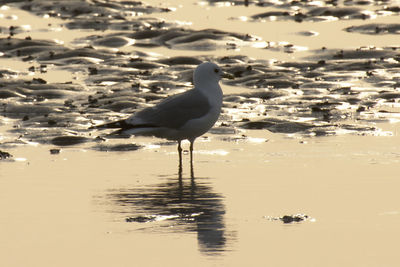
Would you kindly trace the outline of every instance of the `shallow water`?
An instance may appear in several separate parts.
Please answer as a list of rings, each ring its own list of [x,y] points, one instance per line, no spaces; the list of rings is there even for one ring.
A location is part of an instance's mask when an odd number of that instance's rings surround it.
[[[398,137],[374,137],[346,136],[314,138],[301,141],[255,130],[253,139],[227,143],[218,136],[210,135],[210,141],[197,142],[194,167],[194,180],[190,178],[188,156],[184,157],[183,176],[179,179],[175,146],[148,147],[143,150],[128,152],[97,152],[82,146],[64,149],[57,155],[51,155],[48,150],[54,146],[26,146],[10,149],[16,162],[2,162],[1,185],[1,236],[8,242],[2,242],[3,259],[9,266],[38,265],[50,266],[55,264],[63,266],[90,264],[99,266],[136,264],[148,266],[192,265],[241,266],[249,262],[262,265],[266,263],[277,266],[299,265],[304,266],[335,266],[339,265],[374,266],[398,264],[397,245],[399,214],[397,198],[399,155]],[[306,221],[289,224],[270,219],[299,213],[310,216]],[[154,143],[153,139],[134,139],[139,144],[148,145]],[[24,257],[19,256],[20,251],[25,251]]]
[[[66,1],[53,5],[40,1],[3,5],[0,10],[0,103],[0,206],[1,266],[129,266],[264,266],[396,266],[400,263],[397,256],[400,210],[397,189],[399,185],[399,53],[397,24],[399,12],[396,1],[332,2],[251,1],[247,8],[242,2],[173,2],[160,4],[157,0],[141,4],[118,1],[89,3]],[[214,60],[235,78],[221,83],[225,93],[223,113],[215,128],[195,142],[195,161],[191,169],[188,154],[184,155],[183,170],[179,169],[175,143],[153,138],[110,139],[104,134],[86,129],[91,125],[125,116],[164,97],[190,87],[192,70],[202,60]]]

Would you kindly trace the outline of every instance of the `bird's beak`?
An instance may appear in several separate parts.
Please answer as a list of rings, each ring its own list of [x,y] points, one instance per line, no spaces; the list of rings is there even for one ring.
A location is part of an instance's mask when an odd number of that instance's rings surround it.
[[[230,79],[234,79],[235,77],[231,74],[224,71],[223,70],[221,77],[223,78]]]

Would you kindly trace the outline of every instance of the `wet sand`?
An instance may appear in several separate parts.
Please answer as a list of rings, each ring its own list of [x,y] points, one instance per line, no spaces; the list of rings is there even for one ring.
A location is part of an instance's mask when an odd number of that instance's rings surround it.
[[[397,21],[399,12],[394,3],[339,3],[340,12],[334,12],[327,3],[274,3],[254,0],[247,8],[239,1],[236,6],[218,3],[159,4],[156,0],[137,6],[123,6],[122,1],[77,9],[68,1],[50,11],[44,5],[12,4],[1,8],[0,93],[2,109],[0,125],[0,207],[1,265],[8,266],[265,266],[396,266],[400,264],[397,254],[400,214],[398,190],[399,186],[399,63]],[[184,156],[182,174],[179,169],[175,143],[153,138],[110,139],[104,134],[87,129],[91,125],[119,118],[190,86],[191,72],[199,60],[214,60],[236,78],[222,83],[225,95],[223,113],[216,127],[196,142],[193,169],[190,168],[188,152]],[[299,222],[288,222],[287,218],[299,218]],[[93,9],[104,16],[95,16]]]
[[[81,147],[62,149],[59,155],[50,155],[49,150],[52,146],[28,146],[11,150],[15,157],[23,154],[26,160],[3,164],[1,178],[2,237],[8,241],[1,244],[2,260],[9,266],[91,265],[104,266],[110,265],[179,266],[241,266],[250,262],[255,265],[268,263],[277,266],[299,265],[304,266],[351,266],[391,266],[397,264],[397,244],[399,216],[397,200],[399,154],[398,137],[374,137],[346,136],[310,139],[305,143],[256,130],[254,138],[268,138],[268,142],[243,141],[227,143],[218,136],[210,135],[210,142],[199,142],[196,147],[193,182],[190,177],[187,155],[184,159],[183,184],[179,185],[176,146],[162,146],[134,152],[97,152]],[[300,213],[308,215],[310,219],[297,223],[285,224],[272,218]],[[140,216],[155,216],[153,221],[145,219],[141,222],[126,220]],[[151,139],[140,139],[136,142],[153,143]],[[25,257],[19,257],[22,250]]]

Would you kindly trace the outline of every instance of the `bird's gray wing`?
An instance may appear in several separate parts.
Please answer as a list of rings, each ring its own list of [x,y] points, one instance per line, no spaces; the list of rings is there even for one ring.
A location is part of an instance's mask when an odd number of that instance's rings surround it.
[[[211,107],[206,96],[198,90],[194,89],[169,97],[153,107],[150,107],[138,112],[131,117],[127,119],[127,123],[135,127],[145,126],[150,127],[164,127],[178,129],[191,119],[199,118],[207,114]]]

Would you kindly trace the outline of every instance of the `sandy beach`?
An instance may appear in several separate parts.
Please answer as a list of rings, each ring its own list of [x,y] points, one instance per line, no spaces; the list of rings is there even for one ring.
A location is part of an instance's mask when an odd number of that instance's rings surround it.
[[[397,1],[337,1],[332,2],[250,1],[247,6],[241,1],[168,2],[148,1],[144,3],[125,1],[0,1],[0,238],[0,265],[9,267],[38,266],[399,266],[397,247],[400,221],[399,188],[400,155],[399,114],[400,83],[399,10]],[[235,79],[221,81],[225,101],[220,119],[210,131],[196,140],[192,170],[189,159],[189,142],[184,142],[183,167],[180,173],[176,142],[149,137],[109,138],[106,133],[88,127],[122,118],[192,86],[191,75],[198,63],[207,60],[215,62]]]

